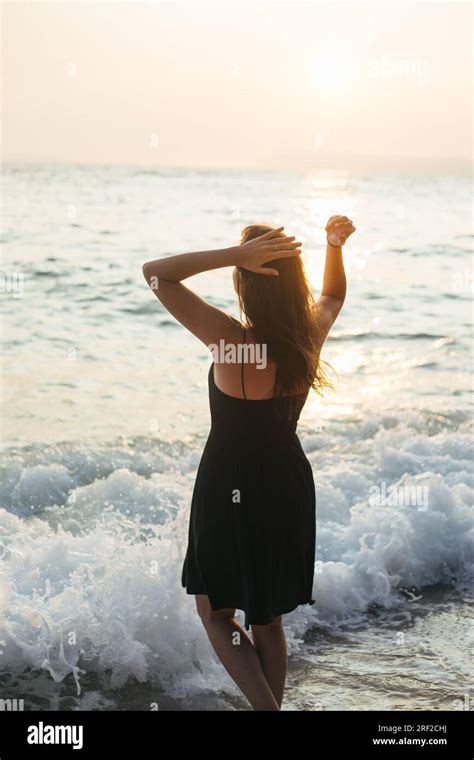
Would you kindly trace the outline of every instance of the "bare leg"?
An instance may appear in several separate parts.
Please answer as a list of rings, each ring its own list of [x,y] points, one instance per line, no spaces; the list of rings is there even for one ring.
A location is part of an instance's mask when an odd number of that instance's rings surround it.
[[[282,624],[282,616],[277,616],[270,625],[255,625],[251,626],[254,645],[260,660],[264,674],[279,707],[282,703],[287,669],[287,660],[286,643],[283,625]]]
[[[261,663],[252,642],[235,618],[235,609],[223,609],[216,611],[212,610],[208,597],[204,595],[196,595],[196,605],[209,639],[218,657],[231,677],[246,697],[255,710],[279,711],[279,707],[275,699],[263,672]]]

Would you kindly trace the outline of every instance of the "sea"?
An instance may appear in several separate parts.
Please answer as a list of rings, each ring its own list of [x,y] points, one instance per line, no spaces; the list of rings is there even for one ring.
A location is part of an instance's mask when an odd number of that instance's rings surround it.
[[[206,380],[211,358],[206,348],[168,314],[144,282],[142,263],[165,255],[237,245],[244,225],[261,222],[279,226],[302,241],[305,267],[316,296],[322,284],[326,222],[332,214],[347,214],[358,228],[344,249],[348,286],[345,304],[322,351],[335,388],[310,396],[300,418],[299,436],[314,473],[318,506],[313,605],[301,606],[284,618],[290,659],[284,710],[473,710],[474,696],[471,663],[474,562],[472,394],[472,228],[471,183],[469,177],[318,171],[217,170],[22,163],[4,163],[2,174],[2,410],[0,514],[0,698],[29,710],[250,710],[212,651],[190,595],[181,587],[192,488],[210,424]],[[192,277],[187,284],[214,305],[240,317],[229,268]]]

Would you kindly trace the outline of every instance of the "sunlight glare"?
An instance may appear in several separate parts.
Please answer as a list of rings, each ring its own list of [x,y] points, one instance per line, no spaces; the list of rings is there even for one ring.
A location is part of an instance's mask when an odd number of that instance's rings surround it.
[[[346,53],[336,52],[326,52],[320,54],[310,65],[310,73],[312,84],[319,90],[329,94],[340,94],[347,90],[354,77],[355,69],[354,61]]]

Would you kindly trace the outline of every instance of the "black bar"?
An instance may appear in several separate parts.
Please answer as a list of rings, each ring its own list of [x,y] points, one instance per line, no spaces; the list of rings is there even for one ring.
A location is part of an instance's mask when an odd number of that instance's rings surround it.
[[[262,749],[268,758],[268,752],[286,747],[299,754],[298,760],[321,760],[346,753],[360,752],[362,757],[450,758],[454,760],[473,760],[472,715],[469,711],[404,712],[342,712],[330,711],[300,712],[256,712],[250,711],[220,712],[42,712],[36,711],[16,712],[0,711],[0,760],[16,760],[24,757],[89,758],[105,751],[108,760],[117,757],[154,758],[188,750],[194,754],[254,752]],[[80,733],[72,734],[72,727],[82,727],[82,748],[75,750],[71,744],[29,744],[26,738],[61,738],[55,734],[55,726],[69,727],[69,739],[79,745]]]

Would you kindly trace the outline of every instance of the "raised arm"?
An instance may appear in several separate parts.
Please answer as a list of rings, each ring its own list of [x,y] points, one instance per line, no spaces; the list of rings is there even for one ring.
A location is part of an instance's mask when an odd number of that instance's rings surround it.
[[[294,237],[279,236],[284,227],[280,227],[243,244],[227,248],[207,251],[200,251],[166,257],[147,262],[143,266],[143,274],[150,287],[167,310],[192,333],[207,345],[218,342],[221,337],[231,342],[236,338],[236,327],[227,314],[204,300],[180,282],[197,274],[214,269],[232,266],[243,267],[267,276],[278,276],[278,271],[265,266],[269,261],[285,257],[299,255],[301,243],[294,242]]]
[[[321,294],[317,302],[318,311],[324,333],[322,337],[326,338],[344,303],[346,292],[346,278],[342,251],[342,247],[348,238],[356,229],[348,217],[337,215],[331,217],[326,225],[327,241],[326,255]]]

